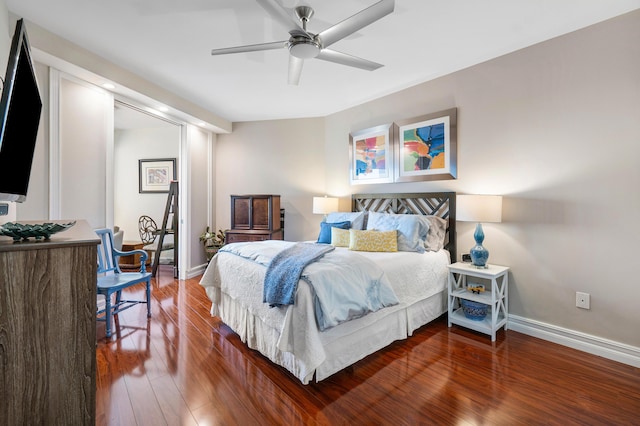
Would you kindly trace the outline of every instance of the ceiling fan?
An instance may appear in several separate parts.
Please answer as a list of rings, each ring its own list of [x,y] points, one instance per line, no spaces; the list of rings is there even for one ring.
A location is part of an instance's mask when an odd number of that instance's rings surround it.
[[[289,50],[288,84],[298,85],[304,60],[314,58],[372,71],[384,65],[330,49],[329,46],[370,24],[393,12],[395,0],[382,0],[346,19],[316,34],[312,34],[306,30],[307,24],[315,12],[310,6],[299,6],[294,9],[297,20],[275,0],[256,0],[274,19],[289,29],[289,40],[225,48],[211,50],[211,55],[217,55],[279,49],[284,47]]]

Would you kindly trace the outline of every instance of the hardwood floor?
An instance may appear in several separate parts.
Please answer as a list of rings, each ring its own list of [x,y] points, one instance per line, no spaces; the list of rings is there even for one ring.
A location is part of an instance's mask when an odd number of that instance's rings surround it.
[[[448,328],[445,316],[420,329],[410,339],[394,344],[320,383],[304,385],[256,352],[246,348],[228,327],[209,315],[209,301],[197,278],[185,281],[173,280],[172,272],[161,268],[153,284],[152,318],[147,320],[144,306],[138,306],[120,314],[118,330],[110,340],[105,339],[104,323],[98,323],[97,368],[97,425],[299,425],[412,425],[417,424],[442,425],[640,425],[640,369],[628,366],[511,331],[500,331],[494,344],[489,337],[456,326]]]

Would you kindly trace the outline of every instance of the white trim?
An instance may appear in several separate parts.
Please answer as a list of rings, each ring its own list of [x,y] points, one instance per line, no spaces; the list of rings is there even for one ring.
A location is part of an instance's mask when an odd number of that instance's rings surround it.
[[[205,271],[208,265],[208,264],[204,263],[206,264],[199,265],[192,268],[188,271],[187,270],[185,278],[180,278],[183,279],[191,279],[200,275],[204,274]]]
[[[114,121],[115,109],[113,94],[105,90],[97,89],[105,94],[105,103],[104,114],[106,135],[105,172],[106,170],[105,191],[105,205],[106,209],[105,214],[105,226],[112,229],[114,225],[115,207],[115,172],[114,153],[115,149],[114,132],[115,125]]]
[[[49,71],[49,210],[48,215],[49,219],[60,219],[60,214],[60,125],[60,85],[61,73],[54,68],[50,68]]]
[[[579,350],[639,368],[640,368],[640,348],[591,335],[577,331],[560,327],[546,323],[509,314],[508,329]]]
[[[215,167],[215,157],[214,134],[210,132],[207,132],[208,136],[207,151],[207,192],[208,196],[207,209],[207,222],[214,231],[219,228],[215,221],[216,215],[216,190]]]
[[[178,278],[182,280],[187,279],[187,270],[191,257],[191,252],[187,237],[191,234],[191,220],[189,219],[191,214],[191,207],[188,203],[191,191],[191,185],[189,173],[191,160],[190,149],[191,144],[189,139],[187,122],[180,125],[180,133],[179,150],[180,154],[179,161],[179,171],[178,180],[179,184],[178,205],[179,212],[178,225],[179,229],[178,240]]]

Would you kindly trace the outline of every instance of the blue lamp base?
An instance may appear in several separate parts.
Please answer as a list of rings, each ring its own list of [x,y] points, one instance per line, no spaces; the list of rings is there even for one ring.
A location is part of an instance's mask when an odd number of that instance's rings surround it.
[[[472,265],[478,268],[487,269],[487,261],[489,256],[489,252],[482,245],[484,238],[484,234],[481,223],[478,223],[474,233],[474,237],[476,244],[470,251],[471,261],[472,259]]]

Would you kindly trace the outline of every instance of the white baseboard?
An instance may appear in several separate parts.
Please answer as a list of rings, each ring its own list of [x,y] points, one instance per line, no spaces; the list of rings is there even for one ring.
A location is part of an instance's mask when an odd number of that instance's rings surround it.
[[[529,319],[510,314],[508,321],[508,329],[579,350],[609,359],[639,368],[640,368],[640,348],[609,340],[534,320]]]
[[[206,264],[199,265],[188,270],[186,274],[187,279],[190,279],[195,277],[204,273],[208,264],[204,263]]]

